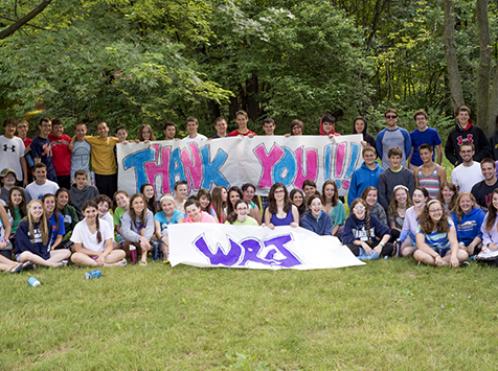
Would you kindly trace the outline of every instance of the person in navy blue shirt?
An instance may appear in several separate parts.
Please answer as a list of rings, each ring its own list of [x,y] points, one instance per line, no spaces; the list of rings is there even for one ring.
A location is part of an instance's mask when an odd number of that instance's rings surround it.
[[[67,263],[66,259],[70,257],[71,253],[69,249],[51,250],[50,246],[51,232],[44,211],[42,202],[39,200],[31,200],[27,207],[27,218],[23,219],[19,225],[16,234],[15,244],[16,250],[16,259],[25,265],[29,264],[33,264],[50,267],[59,267],[63,266]]]
[[[410,158],[410,164],[412,167],[417,166],[421,166],[423,162],[420,156],[419,147],[424,144],[430,145],[433,149],[433,160],[438,164],[442,164],[442,153],[443,155],[442,142],[439,134],[436,129],[428,126],[428,114],[423,110],[421,109],[416,111],[413,117],[416,123],[416,129],[410,133],[411,140],[413,149]]]
[[[31,154],[34,160],[35,164],[40,162],[46,165],[47,169],[47,178],[52,181],[57,182],[57,178],[54,165],[52,159],[52,150],[50,142],[48,136],[51,132],[52,128],[52,124],[49,118],[42,118],[38,125],[39,131],[39,135],[33,139],[31,146]]]
[[[307,202],[308,210],[305,212],[300,221],[300,226],[311,231],[316,233],[320,235],[331,235],[332,229],[332,222],[330,216],[326,212],[322,210],[322,204],[321,199],[319,194],[316,194],[308,198]]]

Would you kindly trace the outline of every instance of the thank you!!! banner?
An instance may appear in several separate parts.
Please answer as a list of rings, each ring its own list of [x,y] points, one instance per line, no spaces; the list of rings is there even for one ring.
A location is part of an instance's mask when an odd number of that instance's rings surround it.
[[[253,138],[239,137],[217,139],[196,143],[185,143],[180,140],[121,144],[117,145],[118,168],[118,188],[132,194],[137,192],[142,184],[149,183],[154,185],[158,194],[171,193],[177,180],[188,180],[190,190],[209,189],[215,186],[227,186],[251,183],[256,186],[258,194],[266,195],[273,183],[281,182],[289,188],[301,188],[304,180],[310,179],[316,182],[319,188],[328,179],[336,180],[340,195],[347,193],[353,171],[362,164],[361,145],[362,135],[350,135],[331,138],[321,136],[294,136],[290,137],[274,136],[257,136]]]
[[[342,245],[336,237],[328,236],[320,236],[303,228],[277,227],[273,230],[260,226],[236,226],[220,224],[196,223],[198,224],[178,224],[169,226],[168,230],[169,238],[169,260],[172,266],[183,264],[202,267],[248,268],[255,269],[294,269],[301,270],[335,268],[363,265],[361,261],[356,258],[347,247]]]

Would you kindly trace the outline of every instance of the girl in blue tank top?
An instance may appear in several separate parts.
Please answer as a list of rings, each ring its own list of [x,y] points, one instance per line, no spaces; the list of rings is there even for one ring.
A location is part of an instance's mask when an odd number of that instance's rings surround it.
[[[265,211],[264,217],[265,225],[272,229],[276,226],[288,226],[297,227],[299,224],[299,213],[296,207],[289,200],[286,187],[281,183],[276,183],[271,187],[268,198],[269,202],[269,206]]]

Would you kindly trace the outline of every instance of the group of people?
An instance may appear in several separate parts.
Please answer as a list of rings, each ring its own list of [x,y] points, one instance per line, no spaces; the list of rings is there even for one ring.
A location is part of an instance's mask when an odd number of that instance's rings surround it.
[[[486,138],[481,130],[472,124],[468,106],[457,109],[455,127],[450,133],[445,148],[446,157],[455,165],[449,182],[441,164],[443,156],[442,142],[437,130],[428,126],[428,115],[422,109],[414,113],[416,129],[410,133],[397,125],[397,111],[391,108],[385,112],[386,127],[374,138],[368,134],[366,118],[358,117],[353,121],[353,133],[363,135],[363,164],[353,174],[346,199],[340,196],[334,179],[326,180],[319,190],[313,180],[305,180],[301,188],[289,191],[282,183],[273,184],[267,197],[255,196],[256,188],[253,184],[200,190],[193,195],[185,180],[176,181],[173,193],[157,198],[153,184],[143,184],[139,193],[132,195],[117,189],[116,143],[128,143],[128,131],[122,127],[116,129],[116,136],[110,136],[107,123],[99,122],[96,136],[87,135],[86,123],[77,123],[73,138],[65,134],[61,120],[44,118],[39,121],[37,137],[28,138],[29,122],[9,119],[4,122],[4,135],[0,136],[0,181],[0,271],[16,272],[36,266],[60,267],[70,262],[83,266],[125,266],[128,258],[146,266],[149,255],[168,261],[168,226],[177,223],[225,223],[237,225],[300,226],[321,235],[335,235],[363,261],[392,256],[412,256],[419,262],[437,266],[450,265],[455,267],[478,253],[498,250],[498,183],[495,160],[498,140]],[[234,116],[238,128],[230,132],[225,118],[218,118],[214,125],[216,133],[211,139],[233,136],[256,136],[255,132],[249,129],[247,112],[240,111]],[[181,140],[185,142],[209,140],[206,136],[198,134],[198,120],[190,116],[186,121],[187,136]],[[334,116],[325,113],[320,120],[319,135],[338,136]],[[152,126],[145,124],[138,129],[137,141],[151,141],[156,139]],[[176,140],[176,124],[167,121],[163,129],[164,140]],[[305,125],[299,120],[292,120],[289,135],[303,135]],[[266,118],[261,125],[265,135],[274,135],[275,121]]]

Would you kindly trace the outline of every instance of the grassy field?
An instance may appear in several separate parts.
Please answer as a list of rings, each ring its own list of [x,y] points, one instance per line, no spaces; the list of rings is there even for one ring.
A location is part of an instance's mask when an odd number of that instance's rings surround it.
[[[146,267],[130,266],[123,269],[104,269],[104,278],[86,282],[83,269],[68,267],[59,271],[42,269],[32,273],[42,281],[42,287],[32,288],[26,285],[28,274],[0,276],[0,331],[0,369],[82,370],[133,369],[381,369],[496,369],[498,349],[497,269],[474,265],[459,270],[439,269],[415,265],[412,260],[373,261],[364,267],[317,271],[260,271],[171,267],[155,262]]]

